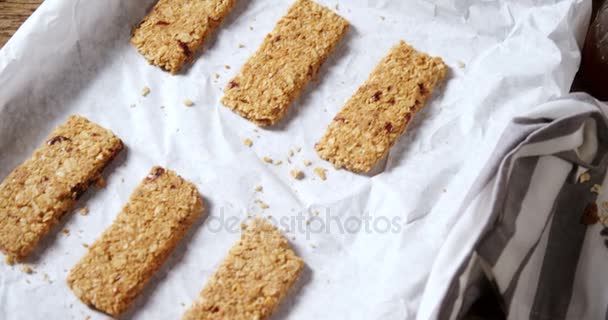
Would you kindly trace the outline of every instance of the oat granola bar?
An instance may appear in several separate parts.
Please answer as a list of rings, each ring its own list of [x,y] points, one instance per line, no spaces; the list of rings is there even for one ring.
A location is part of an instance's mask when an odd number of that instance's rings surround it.
[[[184,65],[191,61],[204,42],[214,30],[218,27],[234,6],[236,0],[159,0],[152,10],[134,30],[131,42],[150,63],[174,74],[180,71]]]
[[[89,185],[99,179],[103,169],[123,148],[122,141],[111,132],[80,116],[70,116],[66,122],[53,130],[42,145],[35,150],[32,156],[10,173],[0,185],[0,247],[9,262],[26,258],[34,249],[38,243],[60,219],[65,213],[72,209],[79,196],[87,189]]]
[[[269,221],[257,218],[245,227],[240,240],[232,248],[227,257],[209,281],[193,305],[183,316],[183,320],[204,320],[208,319],[219,320],[234,320],[267,319],[273,312],[296,280],[303,269],[304,263],[290,248],[288,242],[284,237]]]
[[[271,34],[267,35],[260,48],[248,61],[237,76],[227,84],[222,103],[240,115],[260,126],[272,125],[279,121],[286,113],[290,104],[298,97],[306,85],[317,73],[323,63],[349,28],[349,23],[343,18],[324,7],[310,0],[297,0],[291,7],[286,15],[280,20]]]
[[[383,59],[371,74],[367,81],[346,104],[330,124],[325,134],[315,147],[320,157],[330,162],[337,168],[345,168],[354,172],[368,172],[386,155],[397,140],[403,134],[414,115],[423,107],[434,89],[446,76],[447,68],[442,59],[419,52],[402,41]]]
[[[175,172],[155,166],[136,189],[113,223],[90,248],[88,252],[71,271],[67,280],[69,286],[79,299],[89,305],[114,317],[125,311],[151,278],[154,272],[162,265],[193,223],[203,214],[204,205],[196,187],[179,176]]]

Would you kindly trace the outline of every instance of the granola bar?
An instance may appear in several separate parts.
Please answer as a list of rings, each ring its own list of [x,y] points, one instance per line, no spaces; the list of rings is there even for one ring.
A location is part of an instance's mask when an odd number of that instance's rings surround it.
[[[325,134],[315,147],[320,157],[330,162],[337,168],[345,168],[354,172],[368,172],[386,155],[397,140],[403,134],[414,115],[423,107],[434,89],[446,76],[447,68],[442,59],[419,52],[402,41],[390,51],[374,70],[367,81],[346,104],[330,124]]]
[[[303,260],[293,252],[284,236],[269,222],[256,217],[244,230],[240,239],[230,251],[227,257],[209,281],[191,308],[184,314],[183,319],[188,320],[220,319],[233,320],[267,319],[273,312],[297,279],[304,266]]]
[[[323,63],[349,28],[349,23],[343,18],[324,7],[310,0],[297,0],[288,11],[287,15],[280,20],[271,34],[267,35],[260,48],[248,61],[237,76],[227,84],[222,103],[240,115],[260,126],[272,125],[279,121],[286,113],[290,104],[299,96],[305,86],[317,73]]]
[[[155,166],[136,189],[113,223],[90,248],[88,252],[71,271],[67,280],[69,286],[79,299],[89,305],[114,317],[125,311],[151,278],[153,274],[163,263],[190,227],[203,213],[204,205],[196,187],[179,176],[175,172]]]
[[[86,191],[89,185],[99,179],[102,170],[123,148],[122,141],[111,132],[80,116],[70,116],[66,122],[53,130],[44,143],[36,149],[31,157],[11,172],[0,185],[0,248],[5,254],[9,262],[26,258],[34,249],[38,243],[60,219],[65,213],[72,209],[79,196]]]
[[[180,71],[184,65],[190,62],[203,43],[209,36],[218,27],[234,6],[236,0],[159,0],[152,10],[134,30],[131,42],[150,63],[168,71],[174,74]]]

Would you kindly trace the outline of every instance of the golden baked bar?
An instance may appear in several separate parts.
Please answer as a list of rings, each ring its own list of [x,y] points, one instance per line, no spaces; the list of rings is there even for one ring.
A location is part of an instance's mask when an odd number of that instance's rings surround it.
[[[150,63],[174,74],[180,71],[184,65],[191,61],[196,53],[211,33],[218,27],[234,6],[236,0],[159,0],[152,10],[134,30],[131,42]]]
[[[151,278],[153,274],[163,263],[194,222],[202,215],[204,207],[203,202],[196,187],[179,176],[175,172],[155,166],[136,189],[113,223],[90,248],[88,252],[71,271],[67,280],[69,286],[79,299],[88,305],[115,317],[125,311]]]
[[[446,76],[447,68],[442,59],[431,57],[414,49],[402,41],[392,49],[371,74],[367,81],[350,99],[330,124],[325,134],[315,147],[320,157],[330,162],[337,168],[345,168],[354,172],[368,172],[383,158],[406,129],[414,115],[424,106],[434,89]]]
[[[79,196],[86,191],[89,185],[99,179],[103,169],[123,148],[122,141],[111,132],[80,116],[70,116],[66,122],[55,129],[35,151],[31,157],[11,172],[0,185],[0,248],[5,254],[8,262],[24,259],[32,252],[38,243],[59,220],[67,212],[72,209]]]
[[[193,305],[183,316],[183,320],[249,320],[254,319],[263,320],[268,318],[273,312],[297,279],[304,266],[303,260],[293,252],[284,236],[269,222],[256,217],[244,230],[239,241],[233,247],[224,261],[209,281]]]
[[[272,125],[279,121],[286,113],[290,104],[300,95],[306,85],[316,73],[349,28],[349,23],[343,18],[324,7],[310,0],[297,0],[291,7],[286,15],[277,24],[271,34],[267,35],[260,48],[247,62],[236,77],[228,83],[222,103],[240,115],[260,126]]]

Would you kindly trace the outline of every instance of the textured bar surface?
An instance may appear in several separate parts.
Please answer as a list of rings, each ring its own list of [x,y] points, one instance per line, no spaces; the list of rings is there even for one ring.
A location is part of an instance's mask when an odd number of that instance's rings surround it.
[[[349,28],[348,22],[344,19],[330,10],[310,0],[298,0],[292,5],[287,14],[278,23],[272,33],[268,34],[260,48],[247,62],[236,77],[228,83],[222,103],[243,117],[260,126],[272,125],[279,121],[286,113],[290,104],[298,97],[306,85],[317,73],[323,63]]]
[[[134,30],[131,42],[150,63],[174,74],[180,71],[184,65],[191,61],[198,50],[213,31],[218,27],[234,6],[236,0],[159,0],[152,10]]]
[[[159,167],[154,167],[149,174],[134,191],[129,200],[112,224],[90,248],[88,252],[71,271],[66,282],[79,299],[88,305],[113,316],[117,316],[125,311],[166,259],[191,226],[203,214],[204,204],[196,187],[173,172]]]
[[[123,148],[122,141],[111,132],[79,116],[70,116],[66,122],[58,127],[49,135],[44,143],[36,149],[31,157],[11,172],[0,185],[0,248],[6,255],[7,261],[22,260],[32,252],[38,243],[68,210],[72,209],[78,197],[87,189],[90,184],[98,179],[103,169]]]
[[[230,251],[227,257],[209,281],[194,304],[183,316],[183,320],[201,320],[214,319],[237,320],[266,319],[271,315],[297,279],[303,268],[304,263],[290,248],[288,243],[284,236],[269,222],[256,217],[244,230],[239,241]]]
[[[414,115],[423,107],[435,88],[446,77],[447,67],[440,58],[434,58],[419,52],[402,41],[383,59],[371,74],[367,81],[346,104],[330,124],[325,134],[316,146],[316,150],[320,157],[330,162],[337,168],[345,168],[354,172],[368,172],[386,155],[397,140],[403,134]]]

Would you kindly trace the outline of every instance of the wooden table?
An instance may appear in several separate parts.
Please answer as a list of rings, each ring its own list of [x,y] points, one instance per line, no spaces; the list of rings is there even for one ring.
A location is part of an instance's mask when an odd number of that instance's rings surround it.
[[[21,25],[34,11],[40,4],[44,0],[0,0],[0,49]]]

